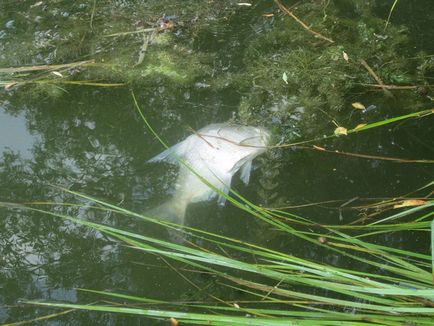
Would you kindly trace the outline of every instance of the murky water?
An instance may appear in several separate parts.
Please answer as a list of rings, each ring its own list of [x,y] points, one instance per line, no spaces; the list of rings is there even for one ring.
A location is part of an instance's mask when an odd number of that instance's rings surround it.
[[[44,2],[3,0],[0,7],[0,68],[66,63],[96,59],[97,67],[58,68],[60,75],[47,72],[0,73],[0,81],[32,83],[3,86],[0,95],[0,202],[56,202],[54,210],[76,217],[166,238],[164,231],[130,218],[89,209],[91,202],[77,199],[52,186],[57,185],[142,213],[171,197],[177,170],[165,164],[145,164],[146,160],[163,150],[139,117],[131,96],[132,89],[144,113],[156,131],[171,145],[191,134],[190,127],[196,130],[210,123],[231,120],[265,125],[274,131],[276,141],[288,142],[314,138],[334,132],[334,122],[350,127],[432,107],[432,90],[394,92],[395,98],[389,99],[380,91],[359,87],[343,94],[331,84],[325,92],[319,88],[307,94],[285,89],[282,72],[290,73],[279,59],[283,51],[276,45],[276,56],[259,63],[250,61],[255,50],[258,59],[274,45],[267,44],[254,49],[248,47],[281,26],[282,21],[294,22],[278,13],[272,1],[261,1],[250,8],[228,1],[200,6],[169,2],[135,1],[96,1],[75,2],[63,1]],[[19,299],[40,299],[88,303],[96,297],[80,292],[76,288],[110,290],[162,300],[196,300],[205,297],[160,258],[136,252],[89,228],[36,212],[2,209],[0,215],[0,322],[13,322],[35,318],[52,311],[19,304]],[[351,198],[384,198],[404,195],[431,182],[434,174],[431,165],[399,163],[334,155],[299,148],[273,151],[258,159],[248,187],[236,177],[233,181],[234,188],[254,202],[267,206],[293,206],[336,200],[340,202],[291,210],[321,223],[347,223],[357,218],[358,211],[337,209]],[[262,243],[303,257],[345,265],[341,259],[282,236],[232,206],[218,207],[214,201],[190,205],[187,214],[188,225],[247,241]],[[425,117],[318,144],[334,150],[411,159],[434,159],[433,117]],[[400,1],[391,23],[407,28],[408,41],[402,48],[403,58],[412,58],[424,51],[427,59],[434,48],[432,4],[429,0],[412,5]],[[51,323],[60,325],[109,324],[141,325],[149,322],[141,318],[84,312],[75,312],[53,318]],[[144,63],[137,63],[143,36],[102,37],[111,34],[155,26],[159,18],[174,14],[175,29],[164,31],[149,43]],[[418,235],[409,239],[398,234],[376,239],[389,245],[427,252],[429,244],[425,236]],[[277,36],[273,43],[294,37],[293,51],[309,51],[316,40],[299,27],[298,34]],[[81,86],[55,82],[67,75],[74,80],[125,84],[119,87]],[[212,278],[202,275],[189,275],[198,287],[221,291]],[[379,5],[372,1],[373,16],[385,18],[392,2]],[[350,103],[356,101],[377,105],[377,109],[364,113],[352,109]],[[424,80],[405,80],[404,84],[433,83],[433,67],[427,69]],[[360,12],[339,16],[360,25]],[[398,83],[395,71],[391,69],[391,75],[383,76],[385,82]],[[352,1],[340,1],[342,13],[349,13]],[[301,56],[299,66],[309,69],[314,63]],[[242,294],[225,290],[228,297],[241,298]],[[331,107],[334,100],[346,103],[346,107]],[[273,91],[266,92],[267,78],[271,78]],[[422,67],[408,59],[415,72]],[[79,202],[79,207],[61,205]],[[304,38],[311,42],[302,48]],[[331,97],[316,97],[327,92]],[[262,16],[274,12],[274,17]]]

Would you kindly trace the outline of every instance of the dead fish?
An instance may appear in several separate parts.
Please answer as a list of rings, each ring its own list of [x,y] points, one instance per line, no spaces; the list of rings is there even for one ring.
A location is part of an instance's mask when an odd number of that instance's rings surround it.
[[[175,192],[172,199],[149,212],[151,216],[165,219],[178,224],[183,224],[187,206],[191,203],[212,200],[218,196],[218,204],[224,205],[226,197],[217,194],[203,179],[220,191],[227,194],[234,174],[241,170],[241,179],[244,183],[248,184],[252,167],[252,159],[265,152],[270,140],[270,134],[265,128],[222,123],[209,125],[199,130],[181,142],[164,151],[148,161],[148,163],[154,163],[164,161],[174,164],[178,164],[180,168],[176,183]]]

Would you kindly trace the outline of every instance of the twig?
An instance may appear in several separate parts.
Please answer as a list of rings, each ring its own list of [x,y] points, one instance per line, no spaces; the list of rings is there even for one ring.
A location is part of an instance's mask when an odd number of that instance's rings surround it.
[[[0,68],[0,73],[6,73],[8,74],[20,72],[30,72],[35,71],[52,70],[56,70],[66,68],[70,68],[80,66],[84,66],[91,65],[95,64],[95,60],[88,60],[86,61],[75,62],[71,63],[58,65],[49,65],[29,66],[4,68]]]
[[[372,84],[361,83],[360,85],[386,89],[393,90],[409,90],[416,89],[419,87],[428,86],[430,85],[417,86],[419,85],[401,85],[403,86],[398,85]]]
[[[154,27],[152,28],[147,28],[141,29],[134,31],[126,32],[122,32],[106,35],[102,36],[105,37],[111,37],[127,35],[133,34],[144,33],[153,32],[158,28]]]
[[[96,0],[93,1],[93,6],[90,19],[90,28],[92,31],[93,27],[93,20],[96,8]]]
[[[68,309],[70,310],[66,310],[59,313],[55,313],[47,315],[45,315],[32,319],[9,323],[3,324],[1,325],[6,326],[19,326],[27,324],[31,324],[36,322],[39,321],[43,321],[47,320],[51,318],[59,317],[59,316],[67,314],[71,312],[76,311],[76,309]]]
[[[4,86],[6,90],[8,90],[15,86],[21,85],[32,84],[48,84],[55,85],[59,84],[76,85],[83,86],[106,87],[118,87],[125,86],[125,83],[105,83],[94,81],[76,81],[56,79],[57,80],[45,79],[39,79],[41,80],[20,81],[14,80],[16,81],[6,81],[4,82],[0,81],[0,86]]]
[[[157,33],[158,29],[153,29],[152,33],[148,35],[146,32],[143,32],[143,43],[140,49],[139,53],[139,57],[135,66],[140,65],[143,61],[145,57],[145,54],[147,50],[148,46]]]
[[[386,96],[390,97],[394,97],[392,93],[388,90],[386,86],[381,79],[367,63],[366,61],[362,59],[361,62],[361,63],[364,67],[369,73],[376,81],[379,84]]]
[[[309,149],[323,152],[335,154],[340,155],[349,156],[367,159],[378,160],[390,161],[398,163],[416,163],[433,164],[434,160],[422,160],[424,159],[417,160],[405,159],[393,157],[388,157],[371,155],[354,153],[339,151],[335,150],[337,151],[328,150],[324,148],[320,147],[314,145],[314,146],[311,147],[303,146],[298,147],[304,149]]]
[[[313,30],[308,26],[300,19],[295,15],[278,0],[274,0],[275,2],[281,10],[291,17],[298,23],[306,30],[310,33],[314,35],[319,38],[331,43],[334,43],[334,40],[323,35]]]
[[[211,146],[212,146],[211,144],[207,142],[204,138],[205,137],[213,138],[222,140],[235,145],[238,146],[242,147],[261,148],[271,148],[267,146],[263,146],[244,144],[240,143],[223,137],[219,136],[203,134],[196,133],[197,136],[201,138],[205,141]]]
[[[391,7],[391,10],[390,8],[389,13],[385,24],[384,31],[386,30],[390,21],[391,16],[394,10],[396,5],[397,5],[398,0],[395,0]]]
[[[71,312],[77,311],[77,309],[70,309],[58,313],[48,314],[50,315],[45,315],[32,319],[15,322],[4,324],[1,325],[4,326],[19,326],[27,324],[31,324],[36,322],[39,321],[43,321],[63,315],[67,314]],[[86,305],[92,305],[101,302],[99,299],[98,301],[92,302]]]
[[[188,128],[193,132],[193,133],[204,141],[211,147],[214,149],[216,148],[209,142],[200,134],[195,130],[191,127]]]
[[[278,288],[278,286],[284,281],[283,279],[281,280],[271,289],[266,293],[266,295],[261,298],[261,301],[263,301],[268,298],[270,294],[272,294],[273,291]]]

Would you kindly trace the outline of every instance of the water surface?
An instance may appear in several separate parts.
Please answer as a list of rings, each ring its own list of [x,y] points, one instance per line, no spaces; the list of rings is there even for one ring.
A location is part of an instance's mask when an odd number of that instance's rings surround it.
[[[6,1],[0,4],[0,62],[2,68],[65,63],[95,59],[99,65],[96,69],[78,68],[60,72],[82,80],[125,83],[120,87],[77,86],[58,83],[21,85],[0,91],[0,202],[44,202],[57,203],[52,209],[72,216],[167,239],[165,231],[141,221],[103,211],[91,210],[92,200],[79,200],[53,185],[84,193],[142,214],[171,197],[177,169],[166,164],[145,164],[147,160],[164,149],[148,130],[135,109],[131,94],[132,89],[141,108],[155,130],[171,145],[207,124],[231,120],[266,126],[273,130],[276,142],[289,142],[314,138],[334,132],[333,120],[350,127],[432,107],[432,90],[394,92],[395,99],[386,98],[381,91],[359,87],[342,95],[331,83],[326,90],[312,87],[308,94],[286,88],[282,73],[292,74],[280,59],[288,51],[299,52],[297,67],[308,69],[314,65],[316,40],[299,27],[294,35],[278,34],[269,45],[264,40],[269,34],[293,22],[280,14],[270,1],[260,1],[251,8],[239,7],[232,1],[199,6],[165,2],[117,1],[100,3],[92,16],[93,1],[71,4],[67,1],[58,1],[52,4]],[[115,291],[162,300],[208,300],[207,296],[187,282],[161,258],[134,251],[97,231],[57,218],[36,212],[2,209],[0,215],[0,321],[7,323],[35,318],[53,311],[19,304],[20,298],[87,303],[99,299],[75,289],[84,288]],[[235,176],[233,187],[255,203],[270,207],[295,206],[334,200],[339,202],[290,210],[321,223],[347,223],[358,218],[359,211],[338,209],[340,205],[356,197],[377,199],[399,197],[432,182],[433,170],[430,164],[406,164],[341,156],[297,148],[271,151],[256,161],[250,184],[246,186]],[[285,237],[231,205],[219,208],[214,201],[190,205],[187,214],[187,225],[247,241],[263,244],[305,258],[347,266],[347,262],[334,254],[303,244],[297,239]],[[434,159],[433,117],[425,117],[322,143],[329,149],[411,159]],[[415,68],[403,77],[414,76],[418,69],[412,58],[433,50],[431,1],[421,1],[415,6],[399,2],[391,23],[408,37],[396,61],[406,58],[405,65]],[[135,66],[143,37],[108,38],[103,35],[153,26],[164,13],[177,15],[176,30],[164,32],[152,43],[144,64]],[[150,322],[141,318],[86,312],[74,312],[54,318],[51,323],[58,325],[91,324],[141,325]],[[417,234],[411,237],[395,234],[375,238],[378,243],[429,253],[428,236]],[[230,298],[243,299],[244,294],[220,288],[212,277],[200,274],[189,275],[196,286]],[[352,1],[341,1],[341,19],[360,26],[362,17],[369,25],[370,19],[353,8]],[[392,1],[387,6],[373,1],[371,14],[376,19],[385,18]],[[361,114],[350,107],[355,100],[377,105],[376,110]],[[425,80],[403,80],[402,84],[432,82],[433,68],[426,68]],[[41,72],[31,76],[32,80],[54,80],[58,75]],[[0,74],[0,80],[29,78],[26,73]],[[398,82],[397,68],[382,76],[388,82]],[[282,49],[280,43],[292,37],[292,49]],[[109,63],[125,64],[125,69],[105,67]],[[334,73],[323,66],[325,79]],[[275,16],[269,19],[261,15],[274,11]],[[339,41],[339,31],[328,30]],[[249,48],[253,41],[264,47]],[[267,56],[275,47],[276,56]],[[366,73],[365,80],[373,82]],[[336,102],[346,106],[332,106]],[[256,55],[259,61],[250,61]]]

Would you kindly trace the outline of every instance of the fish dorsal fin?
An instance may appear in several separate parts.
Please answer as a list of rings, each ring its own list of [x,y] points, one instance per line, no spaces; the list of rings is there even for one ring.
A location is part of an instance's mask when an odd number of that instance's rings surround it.
[[[248,160],[242,165],[241,169],[241,173],[240,177],[243,182],[247,185],[249,183],[250,175],[252,167],[252,160]]]
[[[154,163],[158,162],[165,161],[172,164],[177,164],[178,162],[178,158],[183,158],[186,150],[186,141],[183,141],[169,148],[147,161],[147,163]]]

